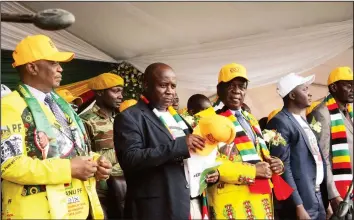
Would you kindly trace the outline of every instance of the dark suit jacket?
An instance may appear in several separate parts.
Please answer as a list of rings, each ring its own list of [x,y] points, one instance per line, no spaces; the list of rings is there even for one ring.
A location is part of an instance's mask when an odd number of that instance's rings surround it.
[[[278,157],[283,161],[285,167],[285,171],[282,175],[283,178],[294,190],[291,196],[285,201],[275,201],[275,208],[282,218],[292,218],[296,217],[295,209],[297,205],[303,204],[304,208],[308,211],[312,209],[318,204],[318,200],[315,195],[316,164],[312,152],[311,154],[310,144],[306,134],[302,127],[295,118],[287,109],[283,108],[267,125],[268,130],[274,129],[281,133],[288,145],[284,146],[275,146],[270,148],[271,155]],[[323,159],[324,166],[323,164],[324,172],[324,179],[321,185],[321,190],[324,207],[327,208],[328,206],[326,183],[326,167],[325,162]],[[323,158],[321,150],[320,150],[322,158]]]
[[[127,191],[125,207],[125,218],[142,219],[155,219],[159,220],[176,219],[188,219],[190,208],[190,191],[185,176],[183,162],[184,159],[189,157],[189,152],[186,142],[185,137],[181,137],[174,140],[170,133],[154,113],[148,107],[144,102],[140,101],[134,106],[129,108],[116,117],[114,123],[114,144],[118,160],[124,172],[127,184]],[[184,131],[189,133],[189,130]]]

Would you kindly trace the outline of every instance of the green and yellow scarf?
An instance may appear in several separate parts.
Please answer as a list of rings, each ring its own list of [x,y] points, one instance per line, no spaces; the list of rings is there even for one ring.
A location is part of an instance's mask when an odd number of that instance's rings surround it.
[[[346,129],[343,118],[340,112],[339,107],[332,95],[331,94],[326,97],[325,102],[330,114],[331,126],[331,136],[332,166],[332,170],[336,187],[341,197],[344,199],[353,178],[350,158],[350,154],[347,140]],[[352,109],[350,105],[347,106],[351,120],[353,120],[353,113]]]

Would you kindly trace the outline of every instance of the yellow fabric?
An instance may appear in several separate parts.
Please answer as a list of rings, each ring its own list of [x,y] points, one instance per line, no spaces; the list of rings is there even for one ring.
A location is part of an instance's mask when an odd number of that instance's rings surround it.
[[[234,140],[236,135],[236,131],[235,127],[231,121],[225,117],[216,114],[213,108],[209,108],[197,114],[202,118],[199,121],[197,126],[194,128],[193,133],[202,137],[206,139],[205,146],[204,150],[196,150],[199,155],[207,156],[216,148],[218,143],[221,142],[229,144]]]
[[[16,137],[21,140],[22,154],[15,157],[10,157],[1,164],[2,176],[2,195],[3,199],[2,204],[2,219],[82,219],[86,219],[89,211],[89,200],[91,207],[93,219],[103,219],[103,212],[99,202],[96,190],[96,181],[94,177],[84,182],[77,179],[71,179],[71,168],[70,161],[66,159],[53,158],[44,160],[37,159],[27,156],[27,151],[25,143],[26,134],[26,130],[21,117],[22,112],[28,106],[16,90],[2,99],[1,106],[1,127],[2,131],[1,138],[2,143],[7,138]],[[23,194],[23,185],[45,185],[46,191],[37,193],[30,195]],[[54,123],[55,118],[52,112],[41,103],[40,104],[50,123]],[[79,199],[80,202],[68,204],[68,200],[73,201]],[[64,184],[71,183],[71,188],[65,188]],[[70,195],[71,190],[75,190],[76,194]],[[93,159],[97,159],[97,154]],[[3,131],[6,127],[6,132]],[[76,207],[72,206],[79,205]]]
[[[272,111],[268,116],[268,118],[267,122],[269,122],[275,115],[281,111],[281,109],[276,109]]]
[[[79,96],[89,91],[90,91],[88,84],[89,82],[92,78],[85,80],[74,83],[61,86],[57,88],[57,90],[61,90],[66,89],[70,91],[73,96]]]
[[[136,104],[138,102],[134,99],[129,99],[131,100],[126,100],[122,103],[121,104],[119,108],[119,111],[122,112],[126,109]]]
[[[306,110],[306,116],[311,113],[314,109],[315,108],[322,102],[320,101],[315,101],[317,102],[312,102],[310,106],[310,108],[309,106]]]
[[[333,158],[333,163],[339,163],[346,162],[350,161],[350,156],[338,156]]]
[[[237,77],[240,77],[246,79],[248,82],[248,79],[246,69],[245,67],[239,64],[233,63],[229,64],[228,64],[222,67],[219,73],[218,82],[218,83],[223,82],[228,82]]]
[[[93,90],[101,90],[111,88],[115,86],[124,86],[124,79],[116,74],[110,73],[103,73],[91,79],[89,83],[88,87]]]
[[[33,36],[29,36],[25,38],[17,45],[15,50],[13,53],[13,58],[15,62],[13,63],[13,67],[19,66],[24,64],[40,60],[47,60],[61,62],[66,62],[71,61],[74,57],[74,53],[68,52],[59,52],[58,50],[50,38],[44,35],[35,35]]]
[[[346,129],[345,125],[335,125],[337,126],[332,126],[331,129],[332,134],[333,133],[346,131]]]
[[[81,97],[73,96],[71,92],[70,91],[66,89],[61,89],[63,90],[56,90],[57,94],[63,98],[66,102],[71,103],[75,100],[79,100],[79,104],[80,106],[83,102],[83,101]]]
[[[342,80],[353,80],[353,73],[350,67],[338,67],[332,71],[329,76],[327,83],[327,85],[333,84],[335,82]]]
[[[247,183],[247,179],[254,180],[256,176],[256,170],[255,166],[247,163],[243,163],[240,156],[235,156],[233,163],[224,157],[220,157],[216,160],[222,162],[219,168],[220,178],[219,182],[208,188],[208,200],[210,211],[213,216],[213,219],[272,219],[273,215],[272,196],[269,194],[254,194],[250,193]],[[246,206],[250,208],[248,210]]]

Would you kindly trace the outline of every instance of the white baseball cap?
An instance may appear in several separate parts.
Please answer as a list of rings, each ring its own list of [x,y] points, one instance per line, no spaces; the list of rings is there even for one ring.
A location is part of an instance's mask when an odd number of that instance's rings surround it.
[[[278,81],[277,86],[277,91],[279,95],[283,98],[288,94],[295,88],[300,85],[307,84],[305,85],[309,85],[313,83],[315,79],[315,75],[312,75],[307,77],[303,77],[298,75],[294,73],[291,73],[283,77]]]

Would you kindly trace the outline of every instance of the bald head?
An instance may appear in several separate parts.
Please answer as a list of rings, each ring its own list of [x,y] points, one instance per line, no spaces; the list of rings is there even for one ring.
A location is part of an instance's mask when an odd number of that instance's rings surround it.
[[[145,70],[144,75],[144,82],[145,84],[149,84],[154,81],[157,76],[158,78],[163,71],[168,69],[173,71],[171,67],[169,65],[162,63],[152,63],[154,64],[150,64]]]
[[[167,107],[173,104],[173,100],[175,96],[176,90],[176,77],[174,72],[172,68],[166,64],[162,63],[153,63],[147,67],[144,73],[144,95],[148,98],[152,105],[159,110],[166,111]]]

